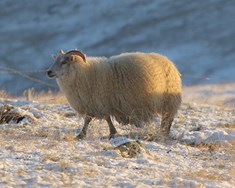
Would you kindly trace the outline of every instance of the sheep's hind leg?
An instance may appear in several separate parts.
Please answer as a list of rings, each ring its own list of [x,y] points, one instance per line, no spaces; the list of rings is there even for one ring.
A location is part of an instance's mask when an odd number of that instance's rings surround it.
[[[117,132],[117,131],[112,122],[109,116],[108,118],[107,116],[106,120],[108,124],[110,133],[109,137],[110,139],[114,137],[114,136]]]
[[[88,116],[86,116],[84,120],[84,125],[80,133],[78,133],[80,134],[76,136],[76,139],[81,140],[79,139],[83,139],[86,135],[86,134],[88,127],[89,124],[92,119],[92,117]]]
[[[166,113],[162,115],[161,125],[160,129],[161,133],[161,135],[163,139],[168,137],[169,135],[171,126],[173,121],[173,117],[171,116],[167,113]]]

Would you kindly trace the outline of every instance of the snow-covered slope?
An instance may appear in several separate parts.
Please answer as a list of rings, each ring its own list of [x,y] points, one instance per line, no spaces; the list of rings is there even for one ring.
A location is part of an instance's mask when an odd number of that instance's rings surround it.
[[[87,137],[81,141],[73,140],[76,129],[82,127],[82,118],[78,117],[68,105],[56,104],[47,104],[18,100],[0,99],[0,109],[3,109],[3,105],[14,105],[9,113],[17,113],[24,117],[20,119],[18,124],[16,121],[4,122],[1,116],[4,112],[0,116],[0,187],[129,187],[204,187],[233,188],[235,183],[235,151],[234,147],[235,139],[235,110],[205,105],[186,104],[182,106],[171,130],[171,139],[162,141],[154,138],[158,138],[153,135],[159,125],[159,119],[154,120],[150,126],[138,130],[136,127],[115,125],[120,134],[130,136],[130,138],[120,137],[111,140],[107,140],[108,127],[105,121],[94,120],[88,130]],[[139,137],[139,142],[134,141]]]
[[[202,104],[222,106],[225,107],[235,109],[235,83],[227,83],[225,84],[211,84],[205,85],[191,86],[183,87],[183,102],[185,103],[189,103]]]
[[[17,1],[1,0],[0,5],[1,9],[0,14],[0,89],[4,89],[12,93],[22,92],[25,88],[32,87],[39,89],[47,89],[50,84],[57,85],[52,81],[48,81],[43,71],[51,62],[51,54],[57,53],[59,49],[70,50],[68,49],[78,48],[88,55],[103,55],[108,56],[128,51],[132,51],[159,52],[164,54],[174,61],[182,72],[184,84],[201,83],[212,83],[234,81],[235,63],[234,64],[235,55],[233,42],[235,38],[235,24],[234,20],[235,14],[235,1],[225,0],[192,1],[182,0],[178,1],[168,0],[149,1],[129,0],[109,1],[103,0],[96,2],[89,0],[76,1],[70,0],[66,1],[60,0],[47,1],[43,0],[39,2],[26,0]],[[39,79],[30,79],[28,76]]]

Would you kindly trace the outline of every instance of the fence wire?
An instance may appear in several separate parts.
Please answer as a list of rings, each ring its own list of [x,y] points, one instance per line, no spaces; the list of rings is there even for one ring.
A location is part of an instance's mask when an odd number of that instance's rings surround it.
[[[29,74],[36,73],[40,73],[44,74],[46,73],[46,69],[32,70],[19,70],[14,68],[8,67],[6,67],[0,66],[0,71],[1,71],[12,74],[16,74],[20,76],[43,85],[54,88],[58,88],[58,86],[53,84],[50,84],[44,81],[29,75]],[[204,76],[195,76],[187,74],[182,74],[182,78],[188,78],[197,80],[201,79],[199,80],[209,81],[213,80],[213,78]],[[224,82],[228,82],[230,80],[225,80],[224,78],[223,80],[219,79]]]
[[[36,70],[24,71],[26,70],[18,70],[14,68],[6,67],[4,67],[0,66],[0,71],[7,72],[7,73],[16,74],[27,79],[31,80],[31,81],[39,83],[46,86],[54,88],[59,88],[56,85],[50,84],[43,81],[37,78],[33,77],[27,74],[34,73],[46,73],[46,69]]]

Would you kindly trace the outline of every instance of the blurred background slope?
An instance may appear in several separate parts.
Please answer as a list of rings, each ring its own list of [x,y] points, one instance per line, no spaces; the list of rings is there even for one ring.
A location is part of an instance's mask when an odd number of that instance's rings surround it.
[[[129,0],[109,1],[103,0],[97,1],[87,0],[75,1],[53,0],[49,1],[45,0],[38,1],[34,0],[23,0],[19,1],[7,0],[0,0],[0,90],[5,90],[13,94],[20,93],[27,88],[32,87],[38,90],[46,90],[49,88],[56,89],[56,82],[47,78],[44,71],[52,62],[51,55],[58,53],[59,49],[69,50],[72,49],[79,49],[89,56],[110,56],[129,51],[159,52],[169,57],[177,66],[181,71],[184,85],[195,84],[202,84],[228,82],[235,81],[235,5],[235,1],[231,0],[217,0],[195,1],[181,0],[177,1],[173,0]]]

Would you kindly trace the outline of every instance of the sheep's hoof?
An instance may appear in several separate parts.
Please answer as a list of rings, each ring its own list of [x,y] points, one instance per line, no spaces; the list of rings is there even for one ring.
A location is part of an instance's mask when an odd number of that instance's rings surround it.
[[[75,140],[82,140],[86,135],[87,134],[81,133],[75,137]]]
[[[160,141],[166,141],[170,139],[169,135],[161,135],[159,138]]]
[[[110,134],[108,138],[110,139],[108,140],[115,138],[117,135],[117,133],[113,133],[115,134]]]
[[[158,136],[158,140],[160,141],[164,141],[171,140],[171,136],[170,136],[169,132],[160,132],[160,134]]]

